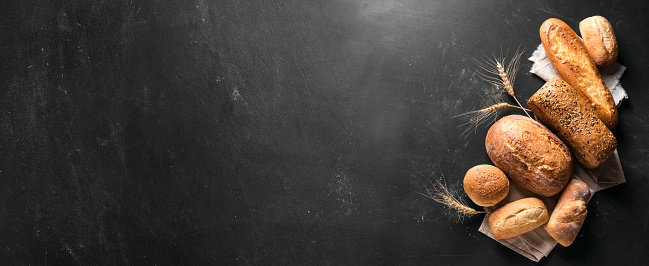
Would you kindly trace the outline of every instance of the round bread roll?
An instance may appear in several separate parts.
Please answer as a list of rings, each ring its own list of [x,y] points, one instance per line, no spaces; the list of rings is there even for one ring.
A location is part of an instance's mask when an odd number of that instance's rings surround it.
[[[579,25],[580,32],[588,52],[598,67],[606,67],[617,61],[618,55],[618,45],[611,25],[607,19],[601,16],[592,16],[581,21]]]
[[[477,165],[468,170],[463,181],[464,190],[471,200],[479,206],[487,207],[495,205],[506,197],[509,191],[509,181],[503,171],[496,167],[491,165]]]

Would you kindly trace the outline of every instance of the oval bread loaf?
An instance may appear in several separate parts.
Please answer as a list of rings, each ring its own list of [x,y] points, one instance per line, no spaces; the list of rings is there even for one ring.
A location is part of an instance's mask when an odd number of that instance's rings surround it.
[[[549,218],[548,210],[543,202],[539,198],[530,197],[511,202],[503,206],[489,215],[489,225],[495,239],[504,239],[520,235],[531,231],[547,222]]]
[[[618,45],[611,25],[607,19],[601,16],[593,16],[580,21],[579,26],[580,32],[588,52],[598,67],[606,67],[617,61],[618,55]]]
[[[495,165],[499,168],[512,180],[522,187],[536,194],[547,197],[558,194],[569,181],[574,163],[569,149],[554,133],[538,122],[530,118],[518,115],[511,115],[502,118],[491,126],[487,134],[485,142],[487,154]]]
[[[588,52],[584,44],[579,37],[567,24],[560,20],[555,18],[550,18],[543,23],[540,29],[540,37],[546,53],[560,77],[573,87],[583,93],[594,106],[598,118],[601,119],[608,128],[612,128],[616,126],[618,121],[618,115],[616,106],[611,93],[602,79],[598,69]]]
[[[558,243],[565,247],[570,246],[576,238],[583,224],[587,214],[586,204],[591,195],[589,188],[586,184],[573,178],[566,188],[562,193],[560,198],[545,228],[549,235],[553,237]]]

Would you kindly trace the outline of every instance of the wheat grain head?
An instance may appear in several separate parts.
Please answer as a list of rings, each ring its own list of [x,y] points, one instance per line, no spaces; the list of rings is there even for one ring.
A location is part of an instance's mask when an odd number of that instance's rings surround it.
[[[434,178],[434,182],[431,181],[432,188],[425,187],[426,193],[417,193],[425,197],[432,199],[437,202],[447,206],[447,211],[453,211],[456,216],[458,222],[463,222],[465,218],[469,218],[474,215],[487,212],[483,211],[479,211],[472,208],[468,206],[463,199],[459,197],[456,193],[453,193],[449,190],[447,185],[436,178]]]

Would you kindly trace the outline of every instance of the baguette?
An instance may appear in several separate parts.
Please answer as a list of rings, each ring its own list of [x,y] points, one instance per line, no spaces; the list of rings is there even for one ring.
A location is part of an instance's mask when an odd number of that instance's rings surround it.
[[[555,18],[550,18],[544,22],[540,28],[540,38],[548,57],[559,75],[570,85],[585,95],[590,103],[594,106],[597,117],[602,120],[608,128],[613,128],[617,125],[618,119],[617,109],[611,93],[604,83],[596,66],[587,49],[576,33],[564,22]]]
[[[587,214],[586,204],[591,195],[589,188],[586,184],[573,178],[571,181],[563,192],[545,228],[549,235],[553,237],[558,243],[565,247],[569,246],[573,243],[577,236],[579,231],[583,224]]]
[[[570,149],[575,158],[584,168],[591,169],[596,168],[611,155],[617,146],[616,138],[610,130],[596,116],[592,106],[588,102],[586,98],[560,78],[554,78],[549,81],[530,98],[527,103],[536,116],[540,120],[558,136]]]
[[[544,203],[539,198],[530,197],[511,202],[503,206],[489,215],[489,225],[495,239],[504,239],[520,235],[528,232],[544,224],[548,221],[549,217],[548,211]]]
[[[488,131],[485,142],[487,154],[495,165],[499,168],[513,181],[524,188],[539,195],[547,197],[558,194],[565,186],[570,178],[574,163],[569,149],[554,133],[538,122],[530,118],[518,115],[510,115],[499,119]]]

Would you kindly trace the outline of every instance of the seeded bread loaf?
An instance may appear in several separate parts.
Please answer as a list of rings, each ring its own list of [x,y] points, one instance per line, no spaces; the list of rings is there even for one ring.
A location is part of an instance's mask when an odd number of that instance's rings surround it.
[[[617,146],[616,138],[600,119],[596,117],[594,110],[585,97],[561,79],[555,78],[550,80],[529,99],[527,103],[536,116],[540,120],[549,128],[569,147],[579,164],[588,169],[596,168],[611,155]]]
[[[504,239],[520,235],[528,232],[544,224],[548,221],[549,217],[548,211],[544,203],[539,198],[530,197],[511,202],[503,206],[489,215],[489,225],[495,239]]]
[[[567,24],[560,20],[555,18],[550,18],[543,23],[540,29],[540,37],[546,53],[560,77],[573,87],[585,95],[590,103],[594,105],[597,117],[602,120],[608,128],[616,127],[618,120],[617,108],[614,102],[612,95],[602,79],[598,69],[588,52],[584,44],[578,36]]]
[[[485,142],[487,154],[495,165],[499,168],[513,181],[524,188],[539,195],[547,197],[558,194],[565,186],[570,178],[573,166],[573,159],[568,148],[554,133],[538,122],[525,116],[511,115],[502,118],[491,126],[487,134]]]

